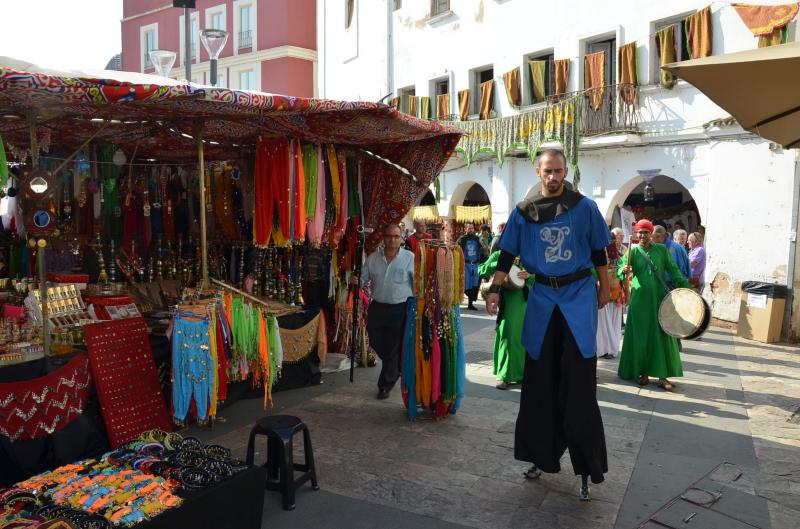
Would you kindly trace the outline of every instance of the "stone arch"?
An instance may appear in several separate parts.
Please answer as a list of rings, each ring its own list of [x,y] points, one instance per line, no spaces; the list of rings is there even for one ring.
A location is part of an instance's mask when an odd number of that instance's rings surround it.
[[[637,176],[624,183],[617,191],[609,202],[604,217],[608,225],[612,225],[616,208],[621,208],[625,203],[630,195],[641,191],[644,187],[646,183],[642,178]],[[658,194],[659,183],[663,186],[667,184],[674,193],[678,189],[684,194],[683,202],[687,202],[686,197],[695,201],[695,205],[697,209],[697,218],[695,219],[698,224],[702,223],[699,211],[701,211],[700,205],[692,194],[690,189],[677,179],[667,175],[662,174],[655,177],[652,182],[656,189],[656,194]]]
[[[431,189],[427,189],[418,199],[415,205],[417,206],[426,205],[436,205],[436,199]]]
[[[472,181],[467,181],[460,184],[453,193],[450,202],[451,205],[491,205],[491,199],[485,188],[479,183]]]

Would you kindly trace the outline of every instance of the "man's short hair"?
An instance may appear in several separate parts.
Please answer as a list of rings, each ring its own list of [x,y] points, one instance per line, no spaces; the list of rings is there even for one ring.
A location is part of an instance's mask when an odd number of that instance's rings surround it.
[[[540,166],[541,159],[546,156],[551,157],[556,156],[561,157],[564,162],[565,166],[568,165],[567,160],[565,154],[561,150],[555,149],[545,149],[540,152],[535,165],[536,167]]]
[[[402,232],[402,230],[399,225],[400,224],[394,223],[387,223],[389,224],[385,224],[382,228],[382,232],[386,232],[387,230],[392,228],[396,228]]]
[[[490,231],[490,226],[487,224],[483,224],[480,226],[480,230],[483,231]]]
[[[653,235],[665,235],[667,234],[666,229],[664,226],[660,225],[655,225],[654,228]]]
[[[623,234],[624,236],[624,231],[622,228],[618,227],[615,227],[611,229],[611,233],[613,233],[614,235]]]
[[[673,232],[673,238],[677,238],[676,239],[682,236],[687,236],[687,234],[686,230],[680,229],[678,229]]]

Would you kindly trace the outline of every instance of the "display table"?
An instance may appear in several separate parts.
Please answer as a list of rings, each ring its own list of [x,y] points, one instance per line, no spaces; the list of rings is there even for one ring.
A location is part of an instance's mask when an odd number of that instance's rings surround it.
[[[186,498],[180,507],[168,510],[149,521],[135,526],[142,529],[169,529],[180,528],[203,529],[261,529],[266,471],[263,467],[250,467],[227,480],[202,490],[180,495]]]

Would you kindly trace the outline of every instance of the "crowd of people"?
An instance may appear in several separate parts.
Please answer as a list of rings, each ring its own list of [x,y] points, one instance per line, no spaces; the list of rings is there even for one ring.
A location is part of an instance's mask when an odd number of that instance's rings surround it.
[[[520,407],[515,430],[514,457],[531,465],[523,472],[527,479],[537,479],[544,473],[559,473],[561,456],[568,450],[574,473],[581,476],[580,500],[590,500],[589,482],[602,483],[608,466],[602,418],[596,396],[598,358],[609,360],[619,356],[618,377],[646,386],[652,376],[665,391],[676,387],[671,378],[681,377],[680,342],[663,331],[658,320],[659,303],[675,288],[703,289],[706,260],[702,229],[690,234],[678,222],[674,227],[640,218],[629,241],[621,227],[609,229],[595,202],[574,190],[566,179],[569,170],[563,152],[545,149],[538,159],[535,169],[540,181],[493,234],[489,225],[465,224],[457,244],[463,249],[467,310],[478,310],[475,304],[481,284],[488,313],[496,318],[494,345],[494,373],[498,390],[520,385]],[[361,278],[353,277],[353,284],[372,285],[367,327],[370,342],[384,363],[378,382],[378,399],[387,398],[399,375],[399,348],[396,336],[402,335],[404,304],[413,294],[413,262],[421,240],[429,238],[423,222],[417,221],[401,249],[404,227],[392,224],[384,229],[384,245],[368,257]]]

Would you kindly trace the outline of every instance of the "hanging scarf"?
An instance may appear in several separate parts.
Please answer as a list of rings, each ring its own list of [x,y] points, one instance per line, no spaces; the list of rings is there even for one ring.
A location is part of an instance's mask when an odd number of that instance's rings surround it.
[[[102,207],[103,226],[105,237],[112,238],[119,244],[121,242],[122,230],[121,208],[119,207],[118,192],[118,179],[121,173],[121,168],[113,163],[113,157],[118,148],[113,145],[105,145],[100,148],[98,155],[103,200]]]
[[[295,167],[294,199],[293,210],[293,241],[301,242],[305,239],[307,219],[307,193],[304,160],[302,156],[302,151],[299,140],[294,142],[294,148],[292,157]]]
[[[325,215],[326,193],[324,164],[321,145],[315,145],[314,149],[316,168],[314,172],[316,177],[314,187],[309,189],[309,196],[312,194],[310,190],[315,189],[315,203],[313,217],[309,222],[309,238],[313,244],[318,245],[321,241],[324,231]]]
[[[349,195],[347,187],[348,179],[346,161],[346,156],[343,155],[338,157],[337,161],[338,163],[337,173],[340,187],[339,200],[337,200],[338,208],[338,213],[336,226],[336,230],[340,232],[344,232],[347,226],[348,212],[348,201]]]
[[[9,175],[6,154],[2,138],[0,134],[0,189],[5,189],[8,182],[8,177]]]
[[[305,182],[306,200],[305,198],[306,210],[306,215],[310,218],[314,216],[316,211],[316,204],[317,198],[316,194],[317,184],[317,174],[318,168],[317,147],[311,144],[303,144],[302,149],[303,171]]]

